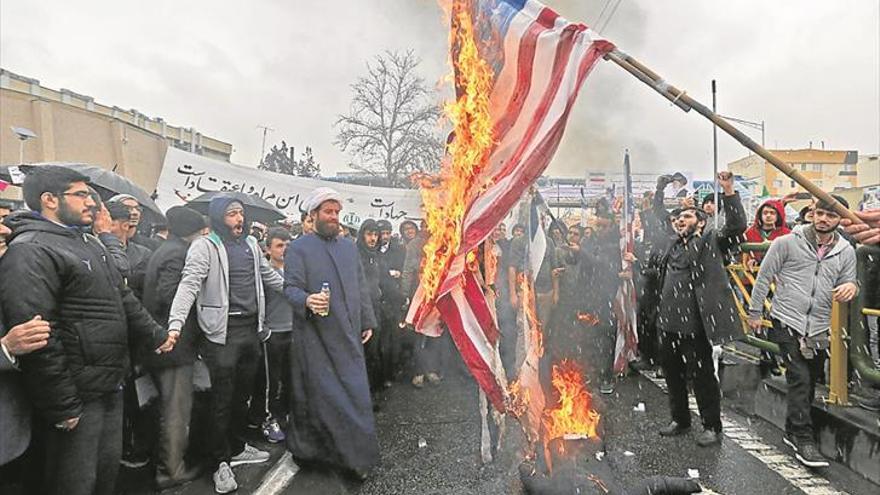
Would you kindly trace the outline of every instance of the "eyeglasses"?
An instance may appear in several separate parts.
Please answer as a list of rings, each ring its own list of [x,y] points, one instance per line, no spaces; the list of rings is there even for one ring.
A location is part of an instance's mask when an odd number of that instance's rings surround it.
[[[89,191],[76,191],[72,192],[64,192],[59,194],[59,196],[74,196],[80,199],[84,200],[91,197],[91,192]]]

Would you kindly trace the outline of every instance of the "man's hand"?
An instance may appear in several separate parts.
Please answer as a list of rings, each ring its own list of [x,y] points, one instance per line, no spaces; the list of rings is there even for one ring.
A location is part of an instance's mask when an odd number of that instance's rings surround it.
[[[723,191],[725,196],[731,196],[735,194],[734,183],[734,177],[732,173],[728,171],[723,171],[718,173],[718,182]]]
[[[320,292],[309,295],[306,300],[306,307],[316,314],[321,314],[326,312],[329,308],[329,296]]]
[[[857,241],[863,244],[869,244],[873,245],[880,244],[880,209],[872,209],[860,212],[853,212],[865,223],[855,224],[848,218],[843,218],[840,223],[845,227],[845,231]]]
[[[362,337],[362,344],[366,344],[369,341],[373,334],[373,330],[372,329],[368,329],[363,331],[361,335]]]
[[[155,352],[158,354],[171,352],[179,339],[180,335],[180,330],[169,330],[167,335],[168,335],[166,340]]]
[[[849,282],[833,288],[833,299],[838,302],[848,302],[854,298],[858,291],[856,284]]]
[[[51,329],[49,323],[43,320],[39,314],[30,321],[14,326],[0,341],[7,350],[12,356],[17,356],[24,355],[44,347],[47,345]]]
[[[580,251],[580,245],[572,242],[568,244],[569,248],[572,252],[577,253]]]
[[[565,271],[565,267],[559,267],[552,270],[551,274],[553,278],[559,278],[564,271]]]
[[[754,331],[761,329],[762,325],[762,319],[760,318],[753,318],[749,317],[748,324],[750,328]]]
[[[70,418],[61,422],[56,424],[55,427],[63,431],[70,431],[76,428],[80,419],[79,417],[73,417],[75,418]]]
[[[695,207],[695,201],[693,197],[689,196],[687,197],[681,198],[679,199],[679,203],[682,208],[690,209]]]
[[[389,270],[389,274],[391,277],[395,279],[399,279],[401,276],[401,272],[397,270],[392,270]]]
[[[107,234],[111,233],[112,225],[112,220],[106,207],[102,204],[100,209],[97,213],[93,222],[93,232],[95,235],[102,234]]]
[[[638,261],[637,257],[631,252],[626,252],[623,257],[623,260],[629,263],[633,263],[637,261]]]

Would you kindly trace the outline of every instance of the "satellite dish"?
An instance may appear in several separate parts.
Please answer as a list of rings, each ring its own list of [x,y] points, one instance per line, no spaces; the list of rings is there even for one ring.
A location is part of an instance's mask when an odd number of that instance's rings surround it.
[[[23,127],[19,127],[11,126],[11,130],[15,133],[20,140],[24,141],[28,139],[38,137],[36,133],[29,129]]]

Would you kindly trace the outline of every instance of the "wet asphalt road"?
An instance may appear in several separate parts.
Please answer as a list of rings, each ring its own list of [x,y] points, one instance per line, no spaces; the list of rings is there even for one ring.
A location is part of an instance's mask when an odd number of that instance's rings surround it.
[[[470,379],[454,375],[439,385],[418,390],[406,383],[399,383],[379,396],[380,410],[376,416],[383,462],[367,482],[358,484],[332,472],[301,469],[294,477],[284,494],[499,494],[524,494],[517,470],[521,456],[522,436],[516,422],[508,420],[504,448],[493,463],[483,466],[479,459],[478,389]],[[721,447],[700,449],[694,442],[699,426],[699,418],[694,419],[695,428],[689,435],[673,438],[661,438],[655,431],[668,422],[665,393],[643,376],[631,376],[619,383],[614,394],[595,398],[604,420],[605,460],[626,486],[653,475],[688,476],[688,470],[698,469],[700,482],[708,493],[731,494],[800,494],[805,492],[727,437]],[[878,493],[878,487],[862,479],[841,465],[833,464],[820,474],[838,491],[857,495]],[[777,429],[758,419],[750,420],[725,407],[725,415],[783,454],[789,454]],[[241,487],[238,493],[251,493],[271,466],[271,462],[263,465],[235,468]],[[214,493],[208,476],[181,489],[165,492],[181,495]],[[140,487],[125,493],[150,493],[146,487],[148,477],[129,474],[130,485]],[[645,406],[644,413],[633,409],[641,401]],[[282,450],[273,446],[273,463]]]

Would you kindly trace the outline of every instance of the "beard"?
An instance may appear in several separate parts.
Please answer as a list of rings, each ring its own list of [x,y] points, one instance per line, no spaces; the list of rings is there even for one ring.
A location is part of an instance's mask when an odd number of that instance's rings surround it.
[[[339,224],[335,222],[328,222],[320,220],[316,220],[315,225],[315,231],[321,236],[327,238],[332,238],[338,236],[340,229]]]
[[[90,210],[82,211],[77,211],[69,207],[65,201],[61,201],[58,213],[58,220],[65,225],[72,226],[84,226],[91,225],[93,219],[93,215],[87,220],[83,220],[84,214]]]
[[[680,237],[685,238],[691,237],[697,232],[698,224],[694,224],[689,226],[688,226],[683,229],[676,229]]]
[[[819,223],[814,223],[813,226],[817,233],[827,234],[833,232],[837,230],[838,225],[823,224]]]

